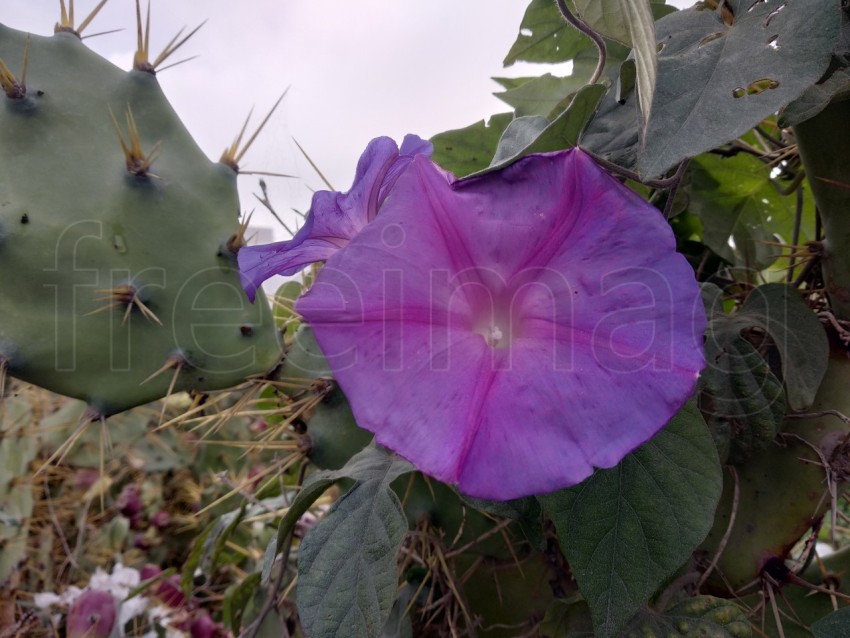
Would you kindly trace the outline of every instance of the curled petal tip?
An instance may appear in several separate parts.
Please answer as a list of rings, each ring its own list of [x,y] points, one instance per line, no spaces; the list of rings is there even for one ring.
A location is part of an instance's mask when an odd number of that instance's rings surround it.
[[[238,260],[243,286],[251,300],[262,282],[275,275],[293,275],[312,263],[326,260],[355,237],[376,217],[398,178],[406,169],[414,157],[421,154],[430,155],[433,149],[431,143],[414,135],[407,135],[400,150],[395,141],[388,137],[373,138],[359,159],[353,186],[348,192],[318,191],[313,196],[310,212],[304,225],[291,240],[262,246],[251,246],[240,249]]]

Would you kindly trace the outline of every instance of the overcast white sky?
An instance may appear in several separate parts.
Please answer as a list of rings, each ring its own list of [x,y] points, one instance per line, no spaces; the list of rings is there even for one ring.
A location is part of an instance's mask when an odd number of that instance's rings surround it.
[[[495,75],[537,75],[550,69],[530,64],[502,70],[501,62],[517,34],[527,0],[156,0],[152,4],[152,49],[157,53],[183,25],[191,28],[208,18],[207,24],[175,55],[175,59],[199,54],[197,59],[161,73],[158,78],[174,107],[207,155],[216,160],[238,131],[251,106],[255,106],[256,123],[286,87],[291,87],[283,103],[243,162],[243,168],[293,174],[297,179],[268,179],[272,201],[280,212],[308,208],[312,189],[324,187],[292,141],[295,137],[338,190],[349,189],[358,157],[370,139],[385,134],[400,140],[408,131],[426,138],[440,131],[463,126],[509,108],[491,95],[499,87],[488,78]],[[86,40],[87,44],[123,68],[130,68],[135,44],[135,0],[110,0],[84,34],[119,28],[125,31]],[[60,12],[58,0],[1,0],[0,23],[39,34],[51,34]],[[278,226],[270,216],[264,216],[251,194],[258,191],[256,176],[242,176],[239,183],[243,210],[258,209],[254,219],[261,225]],[[77,23],[97,4],[96,0],[76,0]],[[691,0],[668,0],[672,4],[689,7]]]

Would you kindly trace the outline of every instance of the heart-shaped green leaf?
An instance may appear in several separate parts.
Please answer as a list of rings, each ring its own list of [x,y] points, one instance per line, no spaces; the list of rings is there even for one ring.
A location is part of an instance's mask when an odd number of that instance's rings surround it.
[[[693,405],[687,404],[658,435],[628,456],[615,468],[598,470],[586,481],[578,486],[541,497],[541,502],[557,527],[559,542],[592,613],[596,634],[604,638],[615,636],[656,590],[687,558],[708,533],[722,488],[721,469],[713,441],[699,412]]]
[[[396,555],[407,530],[407,520],[398,498],[390,488],[392,480],[411,469],[409,464],[385,453],[381,457],[378,448],[368,448],[350,461],[346,474],[359,477],[360,481],[332,506],[330,511],[306,536],[301,544],[298,571],[298,610],[306,634],[314,638],[371,638],[379,634],[388,619],[396,597],[397,580]]]

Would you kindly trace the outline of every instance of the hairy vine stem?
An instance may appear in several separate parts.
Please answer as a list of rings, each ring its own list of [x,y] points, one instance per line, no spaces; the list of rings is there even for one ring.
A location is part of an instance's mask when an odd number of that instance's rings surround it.
[[[673,176],[666,178],[655,180],[644,180],[635,172],[622,167],[599,156],[586,149],[582,149],[586,153],[592,157],[597,163],[607,170],[620,176],[643,184],[651,188],[658,189],[670,189],[676,187],[681,180],[687,166],[689,160],[684,160],[678,167]]]
[[[598,50],[599,56],[597,66],[588,84],[595,84],[601,76],[606,62],[607,50],[605,43],[602,37],[592,29],[584,22],[572,13],[566,3],[566,0],[555,0],[557,6],[565,21],[592,39]]]

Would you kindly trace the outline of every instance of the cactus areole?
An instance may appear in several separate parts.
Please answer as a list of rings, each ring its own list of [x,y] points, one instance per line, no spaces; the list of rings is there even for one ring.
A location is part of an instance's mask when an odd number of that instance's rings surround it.
[[[172,390],[207,390],[228,387],[274,366],[279,356],[279,344],[267,303],[250,304],[239,284],[233,238],[239,233],[236,173],[231,167],[210,161],[197,146],[163,95],[153,73],[121,70],[88,49],[75,34],[61,32],[51,37],[29,35],[0,25],[0,56],[6,70],[0,120],[0,362],[9,375],[88,402],[97,413],[107,415],[162,397]]]

